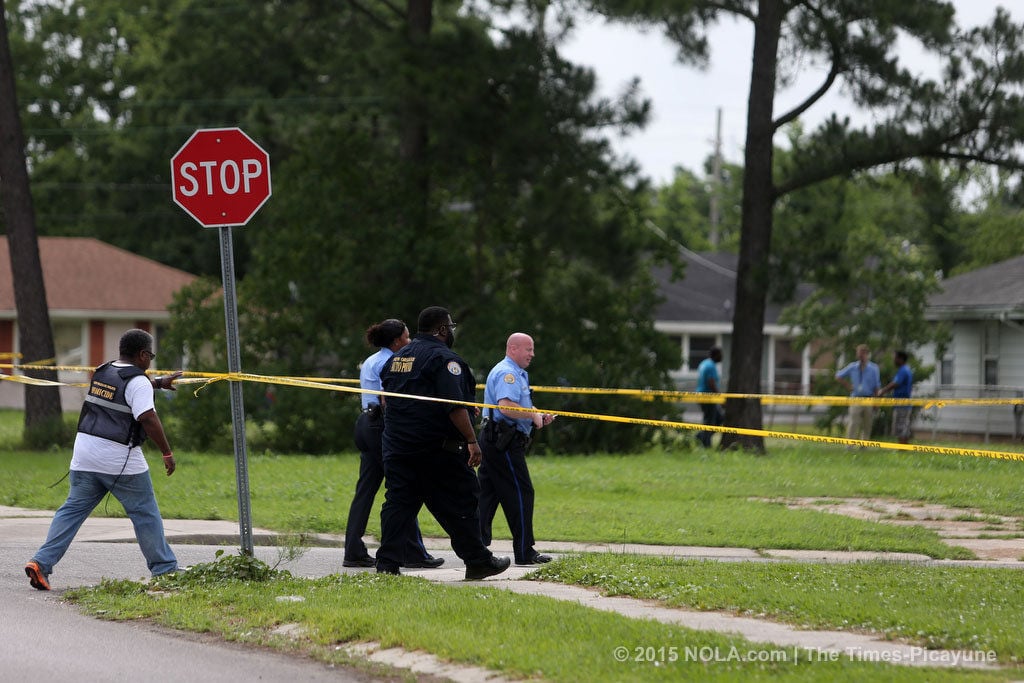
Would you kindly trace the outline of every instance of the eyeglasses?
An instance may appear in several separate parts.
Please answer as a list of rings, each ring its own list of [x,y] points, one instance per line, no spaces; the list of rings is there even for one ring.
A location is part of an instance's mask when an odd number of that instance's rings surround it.
[[[156,358],[156,354],[154,353],[150,350],[143,350],[143,352],[148,354],[151,360]]]

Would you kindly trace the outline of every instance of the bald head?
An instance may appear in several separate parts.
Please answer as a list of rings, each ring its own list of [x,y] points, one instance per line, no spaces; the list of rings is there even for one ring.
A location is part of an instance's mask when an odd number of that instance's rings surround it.
[[[534,341],[528,334],[516,332],[509,336],[506,345],[506,355],[514,361],[520,368],[524,368],[528,367],[534,356]]]

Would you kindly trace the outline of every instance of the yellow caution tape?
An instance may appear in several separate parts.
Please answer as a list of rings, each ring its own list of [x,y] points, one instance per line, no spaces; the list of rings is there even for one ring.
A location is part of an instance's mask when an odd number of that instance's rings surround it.
[[[809,405],[847,406],[854,405],[890,406],[921,406],[925,408],[940,408],[950,406],[1009,406],[1024,405],[1024,397],[1006,398],[953,398],[925,397],[902,399],[879,397],[865,398],[842,396],[721,393],[709,393],[666,390],[571,387],[534,386],[531,391],[568,394],[620,396],[649,400],[658,399],[697,403],[721,404],[730,399],[742,399],[757,400],[766,405]],[[284,376],[276,379],[300,382],[314,382],[320,389],[330,384],[347,384],[358,385],[359,379],[349,378],[298,377]],[[55,370],[69,372],[92,372],[95,368],[88,366],[63,366],[20,364],[16,365],[0,364],[0,368]],[[191,378],[187,383],[195,383],[197,377],[221,380],[230,379],[228,373],[196,372],[184,371],[183,378]],[[269,376],[252,375],[254,381],[269,382]],[[169,370],[149,370],[148,374],[169,374]],[[484,389],[482,384],[476,388]]]
[[[763,404],[780,405],[835,405],[839,406],[860,405],[886,406],[901,405],[919,405],[925,407],[943,407],[947,405],[1024,405],[1024,397],[1006,398],[946,398],[928,397],[901,399],[880,397],[859,397],[816,395],[807,396],[799,395],[720,393],[689,392],[685,391],[571,387],[531,386],[531,391],[570,394],[624,396],[651,400],[655,398],[684,402],[719,404],[725,403],[729,399],[759,399]]]
[[[767,438],[777,438],[831,444],[854,446],[868,446],[902,451],[958,455],[1020,461],[1024,461],[1024,453],[1007,452],[873,441],[745,428],[707,425],[683,422],[544,409],[536,406],[532,410],[560,416],[626,424],[632,424],[677,429],[697,430]],[[481,408],[500,409],[498,405],[462,401],[357,388],[343,387],[316,381],[256,375],[248,373],[239,373],[218,378],[236,381],[254,381],[295,386],[301,386],[353,393],[371,393],[384,396],[407,398],[432,402]]]
[[[68,384],[63,382],[47,380],[23,375],[7,375],[0,373],[0,380],[30,385],[41,386],[54,386],[58,387],[65,386],[82,386],[84,385]]]
[[[1020,461],[1024,461],[1024,453],[969,449],[851,439],[840,437],[823,436],[756,429],[708,425],[661,420],[603,415],[592,415],[567,411],[545,410],[535,407],[536,411],[562,416],[612,422],[669,428],[708,431],[758,437],[788,439],[821,443],[854,446],[869,446],[897,450],[955,455],[963,455]]]
[[[895,443],[734,427],[708,425],[684,422],[546,409],[534,406],[533,410],[559,416],[625,424],[726,433],[744,436],[785,439],[848,446],[868,446],[901,451],[970,456],[1019,461],[1024,461],[1024,453]],[[764,402],[792,403],[846,405],[858,404],[879,405],[921,405],[942,407],[948,405],[1024,405],[1024,399],[866,399],[820,396],[811,397],[743,394],[717,394],[640,390],[591,389],[567,389],[546,387],[550,391],[560,390],[576,393],[604,394],[630,396],[665,395],[690,397],[695,402],[720,403],[729,398],[743,398],[758,399]],[[364,393],[487,409],[501,409],[496,405],[405,394],[338,385],[348,383],[358,383],[358,379],[310,378],[262,375],[251,373],[216,373],[184,371],[176,383],[203,385],[194,391],[195,396],[210,384],[222,381],[254,382],[358,394]],[[0,375],[3,379],[33,384],[60,385],[64,383],[17,376]],[[49,366],[44,369],[71,371],[90,371],[94,369],[75,366],[57,367]],[[165,370],[148,374],[168,374]],[[28,366],[1,366],[24,368]]]

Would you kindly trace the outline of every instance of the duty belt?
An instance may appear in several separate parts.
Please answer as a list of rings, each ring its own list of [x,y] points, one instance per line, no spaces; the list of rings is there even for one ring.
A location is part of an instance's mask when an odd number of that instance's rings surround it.
[[[517,429],[515,425],[504,421],[490,420],[484,426],[482,432],[482,436],[492,443],[499,451],[503,451],[509,448],[513,443],[528,444],[530,439]]]

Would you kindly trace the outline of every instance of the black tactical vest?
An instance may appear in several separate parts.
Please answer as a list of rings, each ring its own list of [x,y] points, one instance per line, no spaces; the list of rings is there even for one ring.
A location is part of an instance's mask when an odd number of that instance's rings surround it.
[[[136,366],[118,367],[109,362],[96,368],[81,410],[77,431],[103,438],[132,447],[139,445],[146,439],[146,434],[141,424],[133,417],[131,407],[126,403],[125,390],[130,380],[145,373]]]

